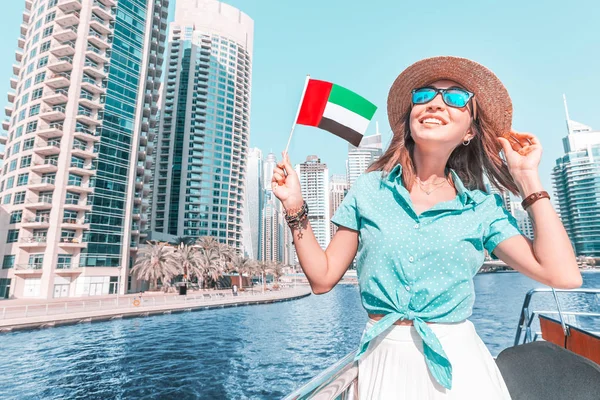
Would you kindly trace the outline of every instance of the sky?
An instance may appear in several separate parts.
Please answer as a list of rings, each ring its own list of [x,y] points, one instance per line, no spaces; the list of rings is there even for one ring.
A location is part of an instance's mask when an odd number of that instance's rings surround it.
[[[286,145],[298,107],[306,75],[338,84],[356,92],[376,104],[378,108],[367,134],[373,134],[378,120],[385,148],[391,139],[386,110],[387,93],[393,81],[404,68],[423,58],[440,55],[451,55],[469,58],[486,66],[496,73],[510,92],[514,107],[513,129],[530,132],[539,138],[544,149],[539,173],[546,190],[551,191],[551,171],[556,159],[563,154],[562,139],[567,134],[562,94],[566,94],[571,118],[600,130],[600,27],[600,4],[597,0],[577,1],[469,0],[413,2],[393,0],[366,1],[350,0],[306,0],[298,1],[266,0],[229,0],[225,2],[247,13],[255,21],[251,111],[250,146],[260,148],[265,156],[272,151],[279,159]],[[297,126],[288,151],[293,164],[304,161],[307,155],[318,155],[333,174],[344,174],[348,142],[325,131],[310,127]],[[10,89],[9,83],[25,1],[5,1],[0,19],[0,52],[5,55],[0,63],[0,79],[7,93]],[[0,101],[9,104],[5,95]],[[171,11],[176,4],[171,0]]]

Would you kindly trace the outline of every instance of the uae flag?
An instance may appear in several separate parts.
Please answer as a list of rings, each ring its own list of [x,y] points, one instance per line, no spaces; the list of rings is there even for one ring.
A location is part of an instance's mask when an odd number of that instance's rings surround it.
[[[319,80],[309,79],[296,123],[320,128],[328,131],[344,139],[353,145],[358,147],[375,112],[377,107],[366,99],[347,89],[331,83]]]

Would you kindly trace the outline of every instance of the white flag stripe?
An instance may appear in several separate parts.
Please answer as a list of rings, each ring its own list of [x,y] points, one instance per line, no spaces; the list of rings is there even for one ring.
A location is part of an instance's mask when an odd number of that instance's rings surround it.
[[[363,135],[365,134],[370,121],[360,115],[353,112],[348,109],[333,103],[327,102],[325,109],[323,113],[323,117],[333,120],[345,126],[350,128]]]

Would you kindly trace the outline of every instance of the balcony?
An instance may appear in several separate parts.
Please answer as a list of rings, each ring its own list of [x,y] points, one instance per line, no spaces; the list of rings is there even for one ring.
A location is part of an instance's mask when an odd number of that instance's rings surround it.
[[[109,21],[115,19],[114,14],[115,14],[114,10],[110,7],[103,4],[96,0],[94,2],[92,6],[92,12],[96,14],[96,15],[104,20],[105,20]]]
[[[88,42],[93,45],[101,49],[106,49],[110,47],[111,47],[111,39],[107,36],[98,33],[94,31],[90,30],[89,34],[88,35]]]
[[[22,62],[23,56],[23,52],[18,50],[15,53],[15,60],[20,63]]]
[[[77,264],[71,263],[58,263],[56,266],[54,273],[62,275],[67,274],[80,274],[82,271],[81,266]]]
[[[102,94],[106,92],[106,86],[100,82],[97,82],[96,80],[83,76],[82,81],[81,88],[89,92],[96,94]]]
[[[52,54],[57,57],[73,56],[75,52],[75,42],[73,41],[67,41],[65,42],[53,45],[50,50],[51,54]]]
[[[38,130],[36,132],[39,137],[46,139],[52,139],[62,137],[63,133],[63,126],[62,122],[54,122],[45,127],[38,127]]]
[[[42,264],[40,263],[32,263],[28,264],[16,264],[13,273],[16,275],[39,275],[43,273]]]
[[[84,183],[76,181],[68,181],[66,185],[66,189],[71,192],[78,193],[85,193],[90,194],[88,193],[93,193],[93,187],[90,186],[88,182]]]
[[[80,17],[79,12],[75,11],[70,12],[60,15],[56,16],[55,21],[57,24],[63,27],[66,27],[74,25],[78,25],[80,20],[79,17]]]
[[[46,242],[47,240],[46,236],[30,236],[26,237],[20,238],[19,242],[19,246],[22,248],[29,248],[42,247],[46,246]]]
[[[49,122],[62,121],[65,119],[65,105],[56,105],[52,107],[47,107],[43,108],[39,116],[42,119]]]
[[[16,97],[16,93],[14,92],[8,92],[7,95],[8,100],[10,103],[14,103],[15,97]]]
[[[74,11],[77,10],[81,10],[82,5],[81,4],[81,0],[59,0],[58,3],[58,8],[64,12]]]
[[[82,92],[79,99],[79,103],[84,107],[96,110],[99,109],[104,108],[104,104],[100,102],[100,96],[95,96]]]
[[[11,117],[13,112],[13,107],[11,106],[6,106],[5,109],[5,114],[7,117]]]
[[[83,248],[87,245],[80,240],[81,239],[75,238],[61,237],[59,241],[59,247],[66,248]]]
[[[52,198],[50,197],[40,197],[42,198],[28,199],[27,199],[25,203],[25,207],[26,209],[35,210],[48,210],[52,208]]]
[[[85,222],[85,218],[63,218],[61,225],[62,228],[71,229],[89,229],[89,222]]]
[[[107,73],[104,69],[104,67],[96,62],[90,61],[86,61],[83,68],[85,73],[97,79],[103,79],[107,77]]]
[[[23,219],[21,223],[21,228],[32,229],[42,229],[49,228],[50,224],[49,215],[39,215],[34,217],[30,218]]]
[[[88,46],[86,50],[85,55],[87,57],[91,60],[97,63],[103,64],[109,62],[109,57],[106,50],[101,50],[96,48],[92,46]]]
[[[92,207],[93,206],[87,204],[85,200],[76,201],[70,200],[66,200],[64,206],[62,207],[66,210],[75,211],[91,211]]]
[[[19,75],[21,69],[21,65],[19,64],[13,64],[12,67],[14,76],[15,75]]]
[[[74,143],[71,153],[74,156],[76,156],[84,158],[97,158],[98,156],[97,151],[91,146],[88,147],[80,145],[76,143]]]
[[[72,41],[76,40],[77,36],[77,27],[73,26],[72,26],[62,29],[54,29],[53,36],[53,38],[57,40],[59,42]]]
[[[94,30],[103,34],[110,34],[111,32],[110,24],[104,20],[94,15],[93,14],[90,20],[90,27],[94,29]]]
[[[43,191],[47,191],[54,190],[55,186],[55,179],[54,177],[50,178],[48,177],[30,181],[27,187],[30,190],[36,192]]]
[[[96,170],[93,165],[89,164],[87,165],[70,165],[68,169],[68,171],[79,175],[87,176],[91,176],[96,174]]]
[[[26,35],[28,30],[28,24],[24,23],[23,22],[20,26],[20,31],[21,35]]]
[[[41,162],[35,162],[31,165],[30,169],[32,172],[39,173],[48,173],[55,172],[58,170],[57,166],[58,162],[57,159],[48,159]]]
[[[10,80],[10,86],[12,89],[16,89],[17,87],[18,82],[18,78],[16,77],[11,77]]]
[[[0,144],[5,145],[7,141],[8,138],[5,136],[0,136]]]
[[[77,121],[89,126],[91,125],[95,126],[100,124],[101,122],[102,121],[98,119],[98,113],[96,112],[94,113],[84,110],[79,109],[76,118]]]
[[[59,104],[65,104],[68,100],[68,90],[63,88],[55,90],[48,90],[43,93],[42,99],[45,103],[53,106]]]
[[[35,145],[34,148],[34,152],[39,155],[43,156],[52,155],[58,155],[60,152],[60,142],[58,141],[48,141],[47,143],[43,143],[43,142]]]
[[[90,140],[96,142],[100,141],[100,137],[98,131],[94,130],[92,130],[79,126],[77,126],[74,133],[74,137],[81,140],[88,141]]]
[[[56,73],[71,71],[73,68],[73,58],[69,56],[58,58],[50,61],[47,67],[50,70]]]
[[[51,88],[55,89],[68,87],[70,84],[70,73],[57,73],[49,76],[49,77],[45,82],[46,85]]]
[[[114,0],[100,0],[98,1],[108,7],[112,7],[116,6],[116,1]]]

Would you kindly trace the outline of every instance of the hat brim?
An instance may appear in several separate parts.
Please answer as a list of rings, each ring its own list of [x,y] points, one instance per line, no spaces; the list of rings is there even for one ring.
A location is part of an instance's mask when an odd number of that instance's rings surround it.
[[[439,80],[451,80],[457,82],[466,89],[474,93],[478,111],[483,110],[496,136],[504,136],[510,132],[512,124],[512,102],[506,88],[494,73],[482,65],[468,59],[450,56],[440,56],[420,60],[407,68],[395,79],[388,96],[388,115],[390,126],[395,134],[401,123],[401,119],[410,109],[412,105],[411,96],[412,89],[424,86]]]

